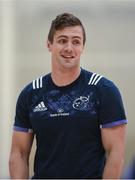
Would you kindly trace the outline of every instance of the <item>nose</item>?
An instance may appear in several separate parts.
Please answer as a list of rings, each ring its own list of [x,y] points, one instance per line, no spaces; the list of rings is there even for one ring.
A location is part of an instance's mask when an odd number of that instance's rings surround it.
[[[71,52],[73,48],[72,45],[72,43],[71,42],[67,42],[65,48],[66,53],[67,52]]]

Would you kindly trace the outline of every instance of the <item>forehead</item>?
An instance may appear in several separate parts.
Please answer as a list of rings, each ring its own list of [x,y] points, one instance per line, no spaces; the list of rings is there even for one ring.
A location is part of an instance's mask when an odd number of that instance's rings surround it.
[[[73,26],[71,27],[66,27],[60,30],[57,30],[54,35],[54,38],[64,37],[68,37],[66,38],[70,37],[74,37],[78,38],[76,37],[83,39],[83,34],[82,27],[80,26]]]

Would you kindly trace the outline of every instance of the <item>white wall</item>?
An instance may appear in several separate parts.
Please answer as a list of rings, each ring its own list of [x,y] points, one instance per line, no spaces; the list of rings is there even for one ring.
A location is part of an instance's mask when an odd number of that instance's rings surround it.
[[[91,71],[94,71],[104,75],[115,82],[118,86],[121,92],[129,122],[127,132],[126,163],[127,165],[135,154],[134,143],[135,134],[134,131],[135,120],[134,122],[134,112],[135,102],[134,98],[135,86],[134,80],[135,74],[135,38],[134,34],[135,30],[135,1],[123,0],[110,0],[106,1],[100,0],[63,0],[65,1],[56,0],[20,1],[22,0],[6,1],[2,0],[0,3],[0,71],[0,80],[1,84],[0,93],[0,123],[0,171],[0,178],[9,178],[8,165],[8,161],[10,149],[12,133],[12,126],[14,119],[15,104],[18,96],[22,88],[29,82],[41,75],[48,73],[50,70],[50,56],[46,47],[46,40],[51,20],[58,14],[64,12],[71,12],[78,16],[82,21],[86,29],[87,37],[87,42],[85,51],[81,63],[83,67]],[[33,152],[30,160],[33,162]],[[32,173],[32,162],[31,164],[31,175]]]

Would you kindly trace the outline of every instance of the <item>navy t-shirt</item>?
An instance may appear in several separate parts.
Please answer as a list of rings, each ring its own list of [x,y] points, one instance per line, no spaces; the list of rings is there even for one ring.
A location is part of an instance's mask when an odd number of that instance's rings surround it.
[[[101,139],[101,128],[108,128],[127,123],[120,93],[116,86],[110,81],[98,74],[89,72],[81,68],[81,72],[78,78],[72,83],[66,86],[59,87],[54,84],[51,78],[51,74],[48,74],[34,81],[24,88],[19,97],[16,108],[16,113],[14,126],[14,130],[18,131],[22,131],[35,134],[37,145],[34,164],[34,174],[33,178],[37,179],[40,178],[101,178],[105,163],[105,153]]]

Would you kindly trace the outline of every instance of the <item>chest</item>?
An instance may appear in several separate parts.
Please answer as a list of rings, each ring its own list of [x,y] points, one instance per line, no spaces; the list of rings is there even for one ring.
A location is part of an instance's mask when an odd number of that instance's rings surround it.
[[[32,101],[30,105],[29,114],[30,120],[32,125],[36,132],[36,129],[40,129],[44,130],[49,129],[55,131],[55,129],[68,128],[74,127],[78,129],[80,128],[85,129],[90,128],[89,130],[93,128],[98,128],[98,106],[99,102],[94,93],[94,92],[89,89],[79,89],[67,91],[63,91],[54,89],[46,91],[40,92],[39,94],[33,95]]]

